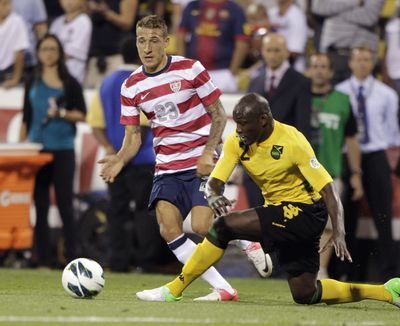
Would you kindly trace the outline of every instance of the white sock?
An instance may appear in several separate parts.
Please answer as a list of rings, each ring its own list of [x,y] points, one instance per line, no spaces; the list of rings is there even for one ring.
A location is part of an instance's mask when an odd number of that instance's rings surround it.
[[[246,240],[234,240],[230,242],[232,243],[242,250],[244,250],[253,242]]]
[[[174,240],[168,243],[169,247],[181,263],[185,264],[188,259],[196,248],[196,244],[191,240],[184,234],[183,234]],[[211,267],[200,276],[215,289],[221,289],[225,290],[231,294],[234,294],[235,291],[232,287],[222,276],[214,267]]]

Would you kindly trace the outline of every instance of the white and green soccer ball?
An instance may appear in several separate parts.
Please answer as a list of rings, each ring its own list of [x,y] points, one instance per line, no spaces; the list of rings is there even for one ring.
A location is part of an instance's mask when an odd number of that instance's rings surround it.
[[[91,298],[99,294],[104,287],[105,281],[102,267],[95,261],[87,258],[77,258],[69,263],[64,269],[62,275],[62,285],[66,292],[71,296],[77,298]]]

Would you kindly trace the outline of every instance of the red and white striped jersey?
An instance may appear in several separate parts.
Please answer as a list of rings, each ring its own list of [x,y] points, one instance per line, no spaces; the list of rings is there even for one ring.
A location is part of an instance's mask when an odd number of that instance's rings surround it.
[[[206,112],[205,108],[216,101],[222,94],[212,81],[208,73],[200,62],[179,56],[169,56],[167,65],[164,69],[154,74],[149,74],[145,72],[142,66],[132,73],[128,79],[123,83],[121,90],[121,117],[120,122],[125,125],[132,124],[136,125],[140,123],[140,109],[146,116],[150,122],[154,137],[153,143],[156,155],[156,175],[195,169],[198,158],[201,156],[210,132],[211,122],[211,116]]]

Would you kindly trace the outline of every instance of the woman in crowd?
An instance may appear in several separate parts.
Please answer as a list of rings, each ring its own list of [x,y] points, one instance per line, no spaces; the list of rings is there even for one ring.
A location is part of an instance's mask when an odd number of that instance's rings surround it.
[[[53,154],[53,161],[42,167],[37,173],[34,194],[36,213],[36,221],[34,237],[37,259],[37,265],[43,267],[51,267],[55,261],[51,251],[48,221],[48,214],[50,203],[50,186],[54,185],[57,206],[63,223],[64,255],[66,259],[70,260],[76,256],[76,243],[75,239],[76,233],[72,206],[73,196],[73,185],[75,166],[74,140],[76,131],[75,124],[80,121],[84,121],[86,110],[82,89],[78,81],[69,74],[65,64],[64,52],[61,43],[56,36],[48,34],[39,41],[36,47],[38,62],[31,80],[27,82],[25,89],[23,113],[23,120],[20,135],[20,141],[27,141],[43,144],[43,151]]]

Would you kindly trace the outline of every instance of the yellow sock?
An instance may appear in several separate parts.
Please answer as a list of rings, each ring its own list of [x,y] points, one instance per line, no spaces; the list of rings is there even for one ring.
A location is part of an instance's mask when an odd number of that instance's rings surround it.
[[[347,283],[338,281],[331,279],[321,279],[322,293],[321,302],[324,302],[328,304],[335,304],[342,303],[357,302],[366,299],[368,299],[389,302],[390,304],[392,301],[392,297],[390,293],[384,288],[384,285],[358,284],[354,283]]]
[[[166,285],[169,289],[172,294],[177,297],[181,296],[184,289],[193,281],[207,270],[211,266],[221,258],[224,254],[224,250],[214,245],[205,238],[197,247],[183,267],[181,274],[174,280]]]

